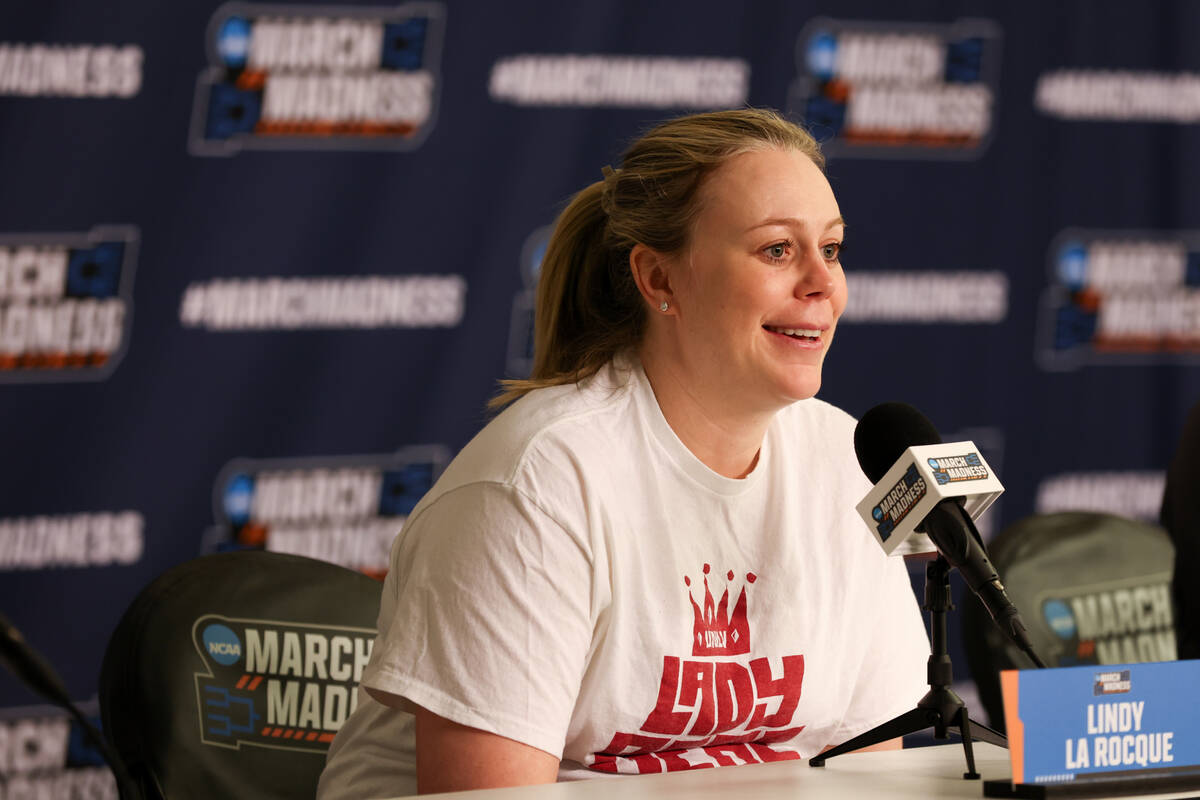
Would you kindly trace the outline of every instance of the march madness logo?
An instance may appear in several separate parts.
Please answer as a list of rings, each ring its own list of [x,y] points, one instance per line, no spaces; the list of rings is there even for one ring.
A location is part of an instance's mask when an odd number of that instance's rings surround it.
[[[1071,370],[1087,364],[1110,364],[1194,362],[1200,353],[1200,231],[1156,232],[1070,230],[1057,235],[1048,252],[1048,285],[1041,298],[1037,352],[1039,365],[1048,370]]]
[[[57,706],[35,706],[0,709],[0,798],[11,800],[41,798],[74,798],[92,800],[118,800],[116,782],[101,753],[88,738],[82,725]],[[100,726],[99,702],[94,699],[74,703],[93,725]]]
[[[139,232],[132,226],[98,226],[85,233],[0,235],[0,382],[37,382],[105,379],[116,369],[126,349],[131,328],[133,279]]]
[[[433,126],[440,80],[438,73],[444,24],[443,6],[433,3],[413,3],[390,7],[334,7],[228,3],[218,8],[210,22],[207,38],[209,67],[198,78],[190,141],[191,151],[198,155],[231,155],[243,148],[303,149],[376,149],[407,150],[419,147]]]
[[[972,452],[959,456],[951,456],[926,459],[933,473],[934,477],[939,485],[975,480],[984,480],[989,477],[988,470],[983,466],[979,453]]]
[[[264,549],[316,558],[382,578],[388,569],[390,545],[416,503],[429,490],[449,459],[447,448],[436,445],[406,447],[390,455],[261,460],[238,459],[224,467],[214,486],[214,514],[219,523],[204,534],[202,552],[236,549]]]
[[[830,156],[901,158],[977,158],[985,149],[994,128],[994,110],[999,78],[1000,28],[989,20],[967,19],[948,24],[894,23],[817,19],[805,26],[796,43],[797,77],[789,92],[789,110],[801,116],[823,142],[823,149]]]
[[[665,655],[656,703],[636,733],[617,732],[603,751],[586,757],[589,768],[600,772],[637,774],[799,759],[798,751],[773,745],[795,738],[806,726],[793,726],[793,718],[801,697],[804,669],[803,655],[785,656],[781,659],[756,658],[744,663],[716,658],[749,653],[750,633],[747,614],[749,585],[757,580],[755,573],[748,573],[732,612],[728,611],[735,578],[733,571],[726,572],[727,583],[720,604],[714,602],[709,585],[710,564],[703,565],[704,598],[699,604],[693,596],[691,578],[684,576],[693,613],[692,659]]]
[[[885,541],[917,504],[927,494],[927,485],[913,463],[892,488],[872,510],[872,517],[877,523],[876,528],[881,539]]]
[[[1094,696],[1125,693],[1131,692],[1131,670],[1120,670],[1120,671],[1096,673],[1094,677],[1093,690]]]
[[[242,744],[325,753],[336,732],[357,706],[357,687],[373,646],[375,633],[373,629],[297,624],[255,619],[238,619],[206,614],[195,621],[192,631],[193,641],[204,668],[195,674],[201,739],[205,744],[239,749]]]
[[[1054,636],[1047,645],[1059,665],[1140,663],[1177,660],[1177,653],[1170,587],[1170,570],[1156,575],[1057,590],[1040,600],[1042,618]]]

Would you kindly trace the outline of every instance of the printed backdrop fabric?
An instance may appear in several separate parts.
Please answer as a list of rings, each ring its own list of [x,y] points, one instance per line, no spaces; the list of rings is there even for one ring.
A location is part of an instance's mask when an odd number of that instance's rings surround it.
[[[58,668],[73,696],[93,712],[98,666],[110,631],[137,590],[168,567],[207,551],[267,546],[381,572],[391,536],[448,459],[482,426],[497,380],[529,369],[532,289],[551,220],[570,194],[595,179],[648,124],[684,112],[749,104],[775,107],[809,124],[830,155],[828,173],[848,223],[849,301],[819,396],[857,415],[887,399],[919,406],[949,439],[974,439],[1008,488],[984,526],[990,532],[1034,512],[1087,507],[1150,520],[1157,516],[1164,471],[1188,408],[1200,397],[1200,131],[1200,7],[1183,0],[1131,3],[799,2],[419,2],[386,5],[204,2],[91,4],[77,1],[8,7],[0,31],[0,411],[4,424],[0,503],[0,608]],[[0,677],[0,771],[7,786],[105,780],[69,726],[14,680]]]

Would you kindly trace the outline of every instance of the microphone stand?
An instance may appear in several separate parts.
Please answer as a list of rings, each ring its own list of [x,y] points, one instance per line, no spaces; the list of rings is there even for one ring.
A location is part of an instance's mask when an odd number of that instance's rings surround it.
[[[34,649],[27,643],[21,633],[4,615],[0,613],[0,666],[6,667],[33,691],[66,711],[79,725],[85,738],[96,748],[112,770],[121,797],[141,797],[141,793],[131,788],[135,786],[125,764],[96,727],[70,698],[68,691],[51,665]]]
[[[946,613],[953,608],[950,590],[950,565],[940,553],[926,567],[925,598],[923,609],[930,611],[931,654],[928,661],[927,672],[930,690],[913,709],[810,759],[809,766],[823,767],[827,759],[852,751],[932,727],[934,739],[947,740],[949,729],[954,728],[961,737],[967,764],[964,779],[977,780],[981,777],[976,770],[972,746],[973,738],[1007,748],[1007,741],[1004,735],[969,718],[967,708],[959,696],[950,688],[952,681],[952,664],[947,648]]]

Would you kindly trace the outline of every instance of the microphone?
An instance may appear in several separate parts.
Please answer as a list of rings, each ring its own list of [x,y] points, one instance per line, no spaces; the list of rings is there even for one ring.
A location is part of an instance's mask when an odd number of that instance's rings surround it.
[[[46,660],[35,650],[29,646],[19,631],[4,615],[0,613],[0,664],[5,666],[35,692],[56,704],[62,706],[71,702],[69,695],[61,680]]]
[[[127,796],[128,788],[134,785],[124,763],[106,741],[100,732],[73,702],[64,684],[48,661],[26,641],[19,630],[0,612],[0,666],[4,666],[36,693],[67,711],[81,727],[84,735],[98,750],[108,763],[113,772],[122,796]]]
[[[1004,489],[972,442],[943,443],[937,429],[920,411],[904,403],[884,403],[869,410],[858,422],[854,436],[855,452],[862,470],[875,485],[857,508],[886,552],[890,554],[915,532],[925,532],[946,561],[959,572],[967,585],[979,598],[999,628],[1040,667],[1045,666],[1033,651],[1025,627],[986,552],[974,521]]]

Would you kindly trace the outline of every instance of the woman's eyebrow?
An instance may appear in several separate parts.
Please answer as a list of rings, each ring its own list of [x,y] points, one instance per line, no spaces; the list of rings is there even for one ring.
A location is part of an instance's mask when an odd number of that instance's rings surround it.
[[[780,217],[778,218],[769,218],[747,228],[746,232],[752,231],[758,228],[772,226],[806,227],[806,223],[801,219],[793,217]],[[839,225],[843,226],[847,225],[843,217],[839,216],[829,222],[821,229],[826,231]]]

